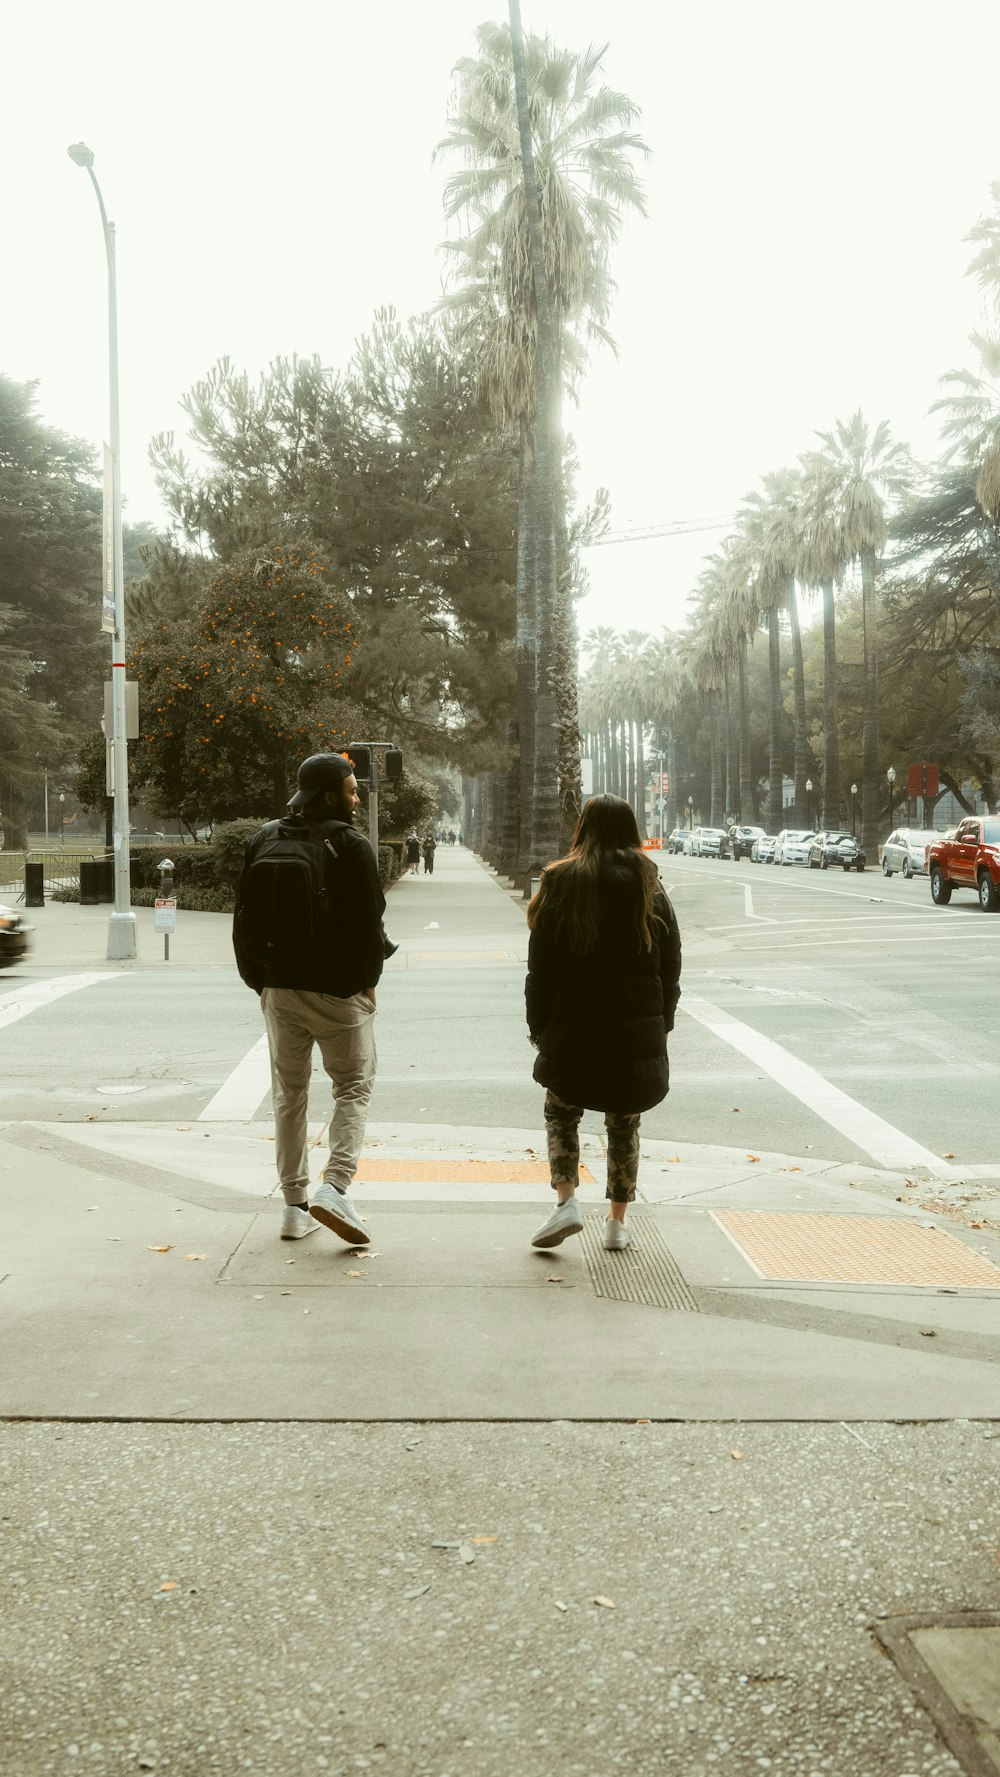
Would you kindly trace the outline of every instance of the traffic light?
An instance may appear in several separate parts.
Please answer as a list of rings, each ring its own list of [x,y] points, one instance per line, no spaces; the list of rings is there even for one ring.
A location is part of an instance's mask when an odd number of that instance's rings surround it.
[[[395,746],[390,746],[385,753],[384,768],[384,774],[387,780],[397,780],[402,777],[403,767],[403,755],[401,749]]]
[[[354,774],[359,784],[363,782],[370,782],[372,775],[372,752],[370,747],[365,745],[352,745],[345,750],[354,768]]]

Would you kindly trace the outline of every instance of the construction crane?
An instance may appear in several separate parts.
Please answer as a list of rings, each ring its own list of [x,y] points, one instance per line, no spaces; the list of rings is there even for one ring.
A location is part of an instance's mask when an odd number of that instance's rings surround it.
[[[609,532],[582,547],[593,548],[684,534],[729,529],[735,522],[731,516],[718,516],[709,518],[674,521],[663,525],[631,528]]]

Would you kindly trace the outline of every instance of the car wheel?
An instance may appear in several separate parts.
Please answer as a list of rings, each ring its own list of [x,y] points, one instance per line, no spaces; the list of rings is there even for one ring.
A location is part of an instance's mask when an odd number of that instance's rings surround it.
[[[864,861],[859,861],[856,867],[858,873],[863,873],[866,867]]]
[[[819,867],[823,870],[828,870],[828,859],[824,856]]]
[[[901,867],[901,874],[906,881],[912,876],[912,872],[908,858],[904,858]]]
[[[893,873],[889,867],[887,858],[884,856],[882,860],[882,874],[890,879]]]
[[[1000,896],[991,878],[987,872],[983,871],[980,875],[978,884],[980,905],[984,912],[994,912],[1000,905]]]
[[[931,872],[931,896],[934,904],[942,906],[949,904],[952,894],[952,886],[945,878],[939,867],[935,865]]]

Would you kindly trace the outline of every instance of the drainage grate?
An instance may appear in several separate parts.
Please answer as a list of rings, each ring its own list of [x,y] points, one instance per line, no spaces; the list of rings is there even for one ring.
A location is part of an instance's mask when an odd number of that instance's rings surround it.
[[[631,1240],[629,1247],[620,1252],[607,1252],[602,1245],[605,1215],[587,1218],[581,1238],[584,1254],[595,1293],[598,1297],[648,1306],[662,1307],[680,1311],[698,1312],[698,1307],[655,1221],[630,1211],[628,1221]]]

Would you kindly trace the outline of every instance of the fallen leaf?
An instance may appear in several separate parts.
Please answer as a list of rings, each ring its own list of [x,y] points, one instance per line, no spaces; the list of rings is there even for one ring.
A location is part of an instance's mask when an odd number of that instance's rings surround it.
[[[942,1157],[947,1159],[951,1159],[955,1157],[954,1153],[950,1151],[946,1151]]]
[[[554,1601],[556,1610],[566,1613],[569,1607],[562,1601],[558,1600]],[[998,1560],[1000,1560],[1000,1555],[998,1555]]]
[[[471,1539],[472,1545],[480,1545],[495,1544],[498,1539],[496,1535],[478,1536]]]
[[[744,1459],[744,1451],[737,1449],[735,1449],[730,1451],[731,1459],[739,1461]]]
[[[98,1205],[88,1206],[86,1213],[92,1213],[95,1211],[99,1210],[100,1206]]]
[[[921,1336],[929,1338],[937,1336],[935,1329],[920,1329]]]
[[[740,1107],[731,1107],[732,1114],[740,1114]]]
[[[917,1184],[917,1180],[909,1179],[909,1178],[904,1181],[907,1188],[916,1188]]]
[[[761,1158],[760,1156],[748,1153],[746,1157],[748,1161],[755,1163],[759,1163]]]
[[[459,1557],[463,1564],[469,1565],[475,1561],[475,1556],[474,1551],[469,1543],[464,1542],[459,1545]]]
[[[563,1276],[559,1275],[550,1275],[545,1279],[549,1283],[554,1283],[558,1284],[563,1282],[564,1280]]]
[[[636,1424],[641,1425],[647,1425],[651,1422],[648,1417],[639,1417],[635,1422]]]
[[[364,1276],[364,1271],[353,1269],[347,1271],[346,1275],[349,1277],[360,1278]]]
[[[168,1244],[151,1246],[146,1249],[156,1252],[167,1252],[174,1249],[172,1246]]]
[[[611,1609],[616,1609],[615,1603],[604,1595],[596,1595],[592,1601],[595,1606]]]
[[[185,1255],[185,1261],[199,1261],[207,1259],[208,1255],[203,1253],[192,1253]]]
[[[168,1592],[176,1589],[178,1582],[175,1580],[171,1580],[161,1584],[158,1590],[161,1592]]]
[[[431,1588],[430,1583],[423,1585],[410,1588],[404,1593],[404,1597],[408,1600],[413,1600],[427,1594]]]

